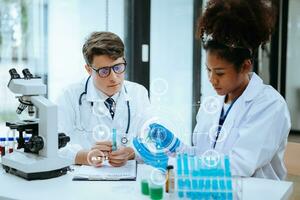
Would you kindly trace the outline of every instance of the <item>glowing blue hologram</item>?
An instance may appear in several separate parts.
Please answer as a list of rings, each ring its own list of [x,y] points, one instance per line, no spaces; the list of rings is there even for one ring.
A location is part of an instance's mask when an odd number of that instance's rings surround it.
[[[155,167],[157,168],[161,168],[166,169],[168,161],[168,153],[175,153],[178,148],[180,147],[181,143],[179,139],[171,132],[168,129],[161,125],[156,123],[153,123],[149,125],[150,130],[148,132],[145,139],[141,138],[138,137],[134,138],[133,142],[134,146],[138,153],[145,163]]]
[[[143,161],[147,164],[152,166],[156,168],[163,169],[165,170],[167,166],[168,162],[168,156],[164,153],[154,153],[150,152],[148,148],[136,137],[133,140],[133,144],[139,155]]]
[[[158,150],[163,149],[171,153],[175,153],[177,148],[179,147],[181,142],[180,141],[177,137],[175,137],[173,133],[163,126],[159,124],[155,123],[149,125],[150,129],[149,134],[148,136],[153,143],[155,143],[155,145]]]

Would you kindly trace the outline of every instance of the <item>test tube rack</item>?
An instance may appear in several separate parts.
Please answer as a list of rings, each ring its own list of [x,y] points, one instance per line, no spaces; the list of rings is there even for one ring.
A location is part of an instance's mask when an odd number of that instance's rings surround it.
[[[176,161],[176,184],[177,194],[179,199],[207,199],[233,200],[234,196],[231,172],[230,171],[230,165],[228,156],[222,156],[217,160],[206,157],[200,156],[192,156],[185,154],[177,154]]]

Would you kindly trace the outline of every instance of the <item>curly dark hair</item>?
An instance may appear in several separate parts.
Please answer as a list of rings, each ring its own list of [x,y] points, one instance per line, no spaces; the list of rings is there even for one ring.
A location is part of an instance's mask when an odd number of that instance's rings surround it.
[[[198,20],[197,33],[197,37],[202,39],[204,43],[204,49],[215,52],[219,56],[234,64],[238,70],[239,69],[244,60],[251,58],[260,45],[264,45],[270,38],[271,33],[272,33],[275,21],[275,11],[274,4],[269,0],[210,0],[207,4],[204,13]]]

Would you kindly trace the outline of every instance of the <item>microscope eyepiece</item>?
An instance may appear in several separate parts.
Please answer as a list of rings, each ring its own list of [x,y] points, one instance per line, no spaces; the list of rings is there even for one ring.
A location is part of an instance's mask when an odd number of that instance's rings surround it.
[[[24,76],[24,78],[29,79],[33,78],[33,76],[29,70],[30,69],[26,68],[22,70],[22,72]]]
[[[20,75],[18,73],[15,68],[13,68],[9,70],[9,73],[11,77],[11,79],[19,79],[20,77]]]

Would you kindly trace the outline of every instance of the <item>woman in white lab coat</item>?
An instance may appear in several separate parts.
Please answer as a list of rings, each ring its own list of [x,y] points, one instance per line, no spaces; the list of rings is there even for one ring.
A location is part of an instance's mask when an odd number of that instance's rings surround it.
[[[205,12],[199,20],[198,29],[198,36],[203,39],[203,44],[206,51],[206,65],[210,82],[218,94],[216,98],[205,98],[197,115],[197,123],[193,135],[193,147],[172,142],[177,145],[176,151],[186,151],[200,155],[212,149],[221,154],[229,155],[232,175],[276,179],[285,179],[286,171],[283,158],[289,131],[291,126],[289,113],[285,100],[273,87],[264,84],[261,78],[256,73],[251,73],[253,52],[257,51],[258,47],[269,39],[274,22],[271,7],[264,1],[256,1],[210,0],[207,5]],[[156,130],[162,131],[163,127],[157,124],[152,126],[150,133],[155,136]],[[165,133],[173,134],[165,128]],[[169,140],[163,144],[172,144]],[[174,139],[170,136],[165,138]]]
[[[143,110],[150,106],[147,90],[139,84],[128,81],[124,81],[124,75],[126,67],[126,62],[124,58],[124,45],[121,39],[115,34],[108,32],[94,32],[89,37],[83,46],[83,55],[86,61],[86,69],[89,76],[78,83],[72,85],[64,91],[63,95],[58,100],[58,124],[59,132],[63,132],[70,136],[71,140],[69,144],[64,148],[59,151],[62,155],[76,164],[91,164],[90,156],[102,156],[100,155],[94,155],[95,149],[99,150],[108,157],[110,164],[114,166],[120,166],[125,164],[127,160],[135,157],[132,145],[132,138],[140,131],[143,118]],[[112,129],[116,129],[118,150],[112,152]],[[99,167],[103,161],[101,158],[100,162],[91,162]]]

